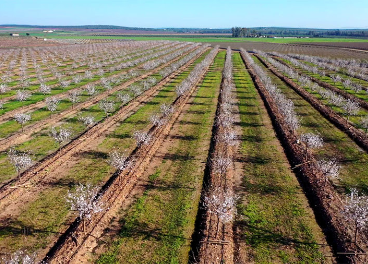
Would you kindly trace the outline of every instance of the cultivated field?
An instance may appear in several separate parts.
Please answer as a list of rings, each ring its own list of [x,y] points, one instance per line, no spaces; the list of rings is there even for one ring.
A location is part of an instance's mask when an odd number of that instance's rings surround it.
[[[162,40],[132,41],[105,39],[63,39],[48,41],[25,38],[14,39],[5,37],[0,39],[0,263],[132,263],[367,263],[368,237],[368,135],[368,54],[358,45],[307,46],[303,44],[248,43],[204,43]]]

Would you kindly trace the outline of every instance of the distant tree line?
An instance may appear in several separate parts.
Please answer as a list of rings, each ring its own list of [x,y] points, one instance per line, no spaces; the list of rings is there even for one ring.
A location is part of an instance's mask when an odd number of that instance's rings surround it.
[[[236,37],[240,38],[247,37],[257,37],[258,35],[257,31],[253,29],[254,30],[252,30],[248,28],[237,27],[233,27],[232,30],[232,37]]]
[[[348,30],[330,29],[332,30],[326,29],[316,29],[294,28],[278,28],[274,27],[268,28],[253,28],[237,27],[233,27],[231,31],[232,31],[232,37],[238,38],[251,37],[257,37],[262,36],[271,37],[275,36],[280,37],[332,37],[368,38],[368,30],[346,29]]]

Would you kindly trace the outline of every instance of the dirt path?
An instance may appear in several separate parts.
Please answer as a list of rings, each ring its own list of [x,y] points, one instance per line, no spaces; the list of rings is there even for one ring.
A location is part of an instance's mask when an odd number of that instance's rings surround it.
[[[226,126],[219,122],[221,116],[227,115],[224,108],[226,103],[233,104],[235,99],[232,98],[234,85],[231,77],[223,75],[221,86],[221,91],[219,95],[217,108],[212,134],[210,152],[207,161],[207,166],[205,174],[205,183],[202,192],[202,202],[208,199],[212,201],[208,203],[204,202],[203,206],[207,209],[202,219],[203,231],[199,246],[199,262],[204,264],[221,263],[233,263],[234,252],[234,248],[232,219],[227,219],[224,214],[224,210],[233,217],[235,208],[223,208],[226,199],[233,198],[234,172],[234,153],[237,151],[235,147],[219,139],[232,131],[232,125]],[[219,167],[214,161],[225,158],[232,162],[225,168]],[[231,51],[227,54],[224,71],[225,72],[227,63],[231,62]],[[233,203],[230,207],[236,207]],[[221,172],[217,171],[221,168]]]

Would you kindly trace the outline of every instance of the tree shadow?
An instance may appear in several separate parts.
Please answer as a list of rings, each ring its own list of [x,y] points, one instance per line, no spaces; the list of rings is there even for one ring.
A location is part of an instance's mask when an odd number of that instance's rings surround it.
[[[98,151],[82,151],[84,152],[79,152],[77,155],[83,158],[92,159],[108,159],[109,157],[109,155],[107,153]]]
[[[61,234],[61,233],[53,231],[46,229],[39,229],[34,227],[34,225],[26,224],[25,223],[21,221],[8,218],[6,219],[2,219],[0,222],[0,236],[25,236],[39,234]]]
[[[115,134],[109,135],[109,138],[114,138],[121,139],[132,138],[132,137],[131,135],[127,133],[122,133],[124,134]]]
[[[187,121],[181,120],[180,119],[179,124],[188,125],[201,125],[201,123],[199,122]]]
[[[177,139],[181,140],[192,141],[197,139],[199,138],[191,135],[183,136],[175,135],[171,135],[173,136],[169,136],[173,139]]]
[[[196,157],[195,156],[185,155],[178,154],[174,154],[166,153],[163,157],[164,160],[181,161],[185,161],[192,160]]]
[[[240,141],[256,142],[260,142],[264,141],[262,137],[259,135],[241,135],[240,139],[242,140]],[[249,127],[252,127],[250,124]]]
[[[241,221],[236,221],[235,225],[241,228],[242,232],[239,239],[245,240],[253,246],[257,246],[263,244],[280,244],[285,246],[290,245],[302,245],[315,247],[316,246],[327,246],[329,245],[312,242],[305,240],[301,240],[286,236],[282,234],[258,227],[249,223],[245,220]]]
[[[183,236],[165,234],[163,233],[161,228],[154,228],[150,227],[148,223],[141,222],[137,220],[136,219],[132,222],[127,223],[125,219],[123,219],[118,223],[120,223],[121,229],[119,233],[119,237],[124,238],[138,238],[141,240],[149,240],[153,239],[157,241],[162,241],[164,238],[181,239],[182,241],[189,240]]]
[[[186,113],[195,114],[201,114],[202,115],[206,113],[206,111],[201,111],[189,110],[187,111],[186,112]]]

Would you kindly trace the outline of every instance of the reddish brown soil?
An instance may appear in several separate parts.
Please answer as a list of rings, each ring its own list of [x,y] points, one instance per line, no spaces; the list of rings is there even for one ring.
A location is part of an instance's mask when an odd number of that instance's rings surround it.
[[[337,48],[342,48],[359,50],[366,51],[368,50],[368,42],[320,42],[316,43],[295,43],[294,45],[308,46],[312,46],[312,47],[316,46],[318,47]]]
[[[38,39],[31,37],[0,37],[0,49],[5,48],[12,48],[31,47],[52,46],[57,46],[66,45],[60,43],[54,42],[50,40],[48,41],[44,41],[42,37],[42,39]]]
[[[289,53],[296,53],[315,56],[320,56],[336,58],[343,58],[347,59],[350,58],[359,59],[363,59],[368,60],[368,53],[364,52],[358,52],[350,50],[336,48],[332,48],[313,46],[303,46],[296,44],[283,44],[275,43],[253,42],[208,42],[213,45],[220,45],[220,47],[226,49],[229,45],[233,50],[238,50],[242,47],[248,51],[253,51],[253,49],[261,50],[267,52],[278,52],[286,54]]]

